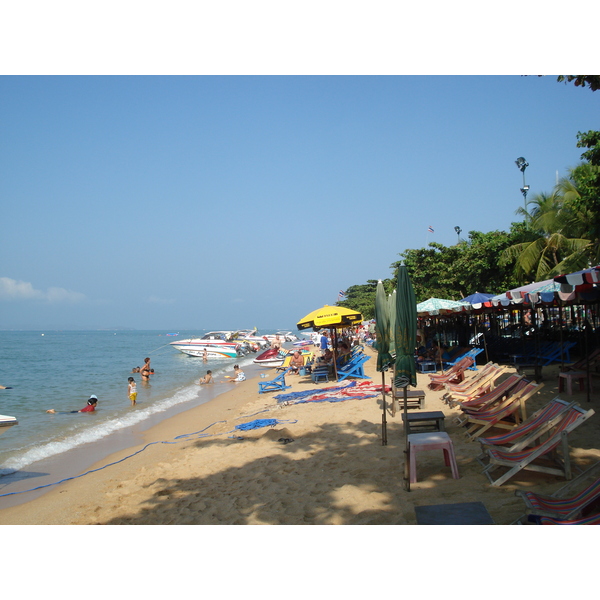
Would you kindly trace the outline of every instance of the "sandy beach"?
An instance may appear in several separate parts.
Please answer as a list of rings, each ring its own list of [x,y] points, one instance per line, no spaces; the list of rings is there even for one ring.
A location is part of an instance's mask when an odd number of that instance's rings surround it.
[[[428,375],[418,373],[418,389],[427,390],[425,410],[443,410],[446,428],[454,443],[460,478],[453,479],[440,450],[418,456],[418,479],[409,492],[403,488],[404,440],[401,412],[393,416],[388,406],[388,445],[381,445],[382,397],[331,402],[314,402],[281,406],[273,399],[274,393],[258,394],[258,378],[239,383],[215,400],[164,421],[146,432],[145,444],[117,453],[94,468],[130,457],[121,462],[57,486],[39,498],[18,506],[0,510],[0,524],[59,524],[219,525],[223,524],[404,525],[416,524],[415,506],[482,501],[496,525],[510,524],[523,513],[523,502],[513,492],[519,488],[551,493],[565,483],[559,477],[523,471],[500,487],[492,487],[476,459],[480,444],[466,440],[461,427],[453,422],[459,411],[448,407],[441,399],[444,391],[427,391]],[[569,436],[573,464],[582,468],[600,459],[598,413]],[[544,369],[544,387],[526,403],[529,415],[557,395],[557,366]],[[293,387],[285,393],[335,385],[334,383],[314,385],[308,377],[288,376],[286,382]],[[234,425],[258,419],[276,419],[276,425],[244,431],[236,430]],[[577,400],[585,409],[597,407],[598,392],[588,404],[586,393],[576,390],[571,398],[562,392],[561,397]],[[376,353],[366,348],[372,359],[365,364],[365,372],[373,378],[373,383],[381,383],[381,374],[376,371]]]

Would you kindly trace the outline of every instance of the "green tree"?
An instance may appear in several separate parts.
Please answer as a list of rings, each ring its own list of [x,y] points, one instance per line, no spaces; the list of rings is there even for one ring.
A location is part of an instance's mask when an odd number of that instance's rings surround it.
[[[337,305],[342,306],[361,312],[365,320],[369,320],[374,318],[374,310],[376,291],[378,280],[368,280],[366,284],[358,285],[354,285],[347,288],[345,300],[336,303]],[[391,279],[383,280],[385,292],[389,294],[393,291],[393,283]]]
[[[514,273],[520,283],[528,281],[540,281],[563,273],[585,268],[589,262],[590,240],[584,237],[589,214],[575,202],[579,196],[577,188],[572,180],[565,178],[556,186],[551,194],[540,193],[528,202],[528,210],[525,215],[530,238],[511,246],[501,253],[500,265],[515,264]]]

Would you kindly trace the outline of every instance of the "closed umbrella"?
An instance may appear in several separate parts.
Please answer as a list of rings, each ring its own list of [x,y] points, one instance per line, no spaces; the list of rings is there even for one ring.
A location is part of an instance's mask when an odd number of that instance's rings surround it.
[[[382,415],[382,445],[387,445],[386,397],[385,388],[385,377],[384,373],[393,361],[392,357],[389,352],[390,339],[389,312],[388,300],[381,280],[379,280],[376,288],[375,309],[376,333],[376,342],[375,346],[378,353],[377,360],[377,371],[382,373],[383,412]]]
[[[406,266],[400,265],[398,271],[398,277],[396,291],[396,318],[394,332],[396,355],[393,385],[398,388],[403,388],[404,394],[403,412],[404,416],[405,444],[405,481],[406,489],[410,491],[409,455],[407,417],[407,389],[409,385],[416,386],[416,370],[414,356],[414,351],[416,344],[417,318],[416,301],[413,287]]]

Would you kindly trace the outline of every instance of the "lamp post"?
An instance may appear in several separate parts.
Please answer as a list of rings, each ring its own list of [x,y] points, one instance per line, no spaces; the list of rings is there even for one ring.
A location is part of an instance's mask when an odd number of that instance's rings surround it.
[[[459,226],[455,226],[454,229],[458,237],[458,242],[456,243],[460,243],[460,234],[462,231],[462,230]]]
[[[519,157],[515,162],[520,171],[523,173],[523,186],[520,190],[523,195],[524,199],[524,209],[527,214],[527,194],[530,188],[525,182],[525,170],[529,165],[529,164],[524,157]]]

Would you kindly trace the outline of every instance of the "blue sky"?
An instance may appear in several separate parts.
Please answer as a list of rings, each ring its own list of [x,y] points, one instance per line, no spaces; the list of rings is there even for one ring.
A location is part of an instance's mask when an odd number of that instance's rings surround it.
[[[527,158],[530,195],[551,189],[556,179],[579,162],[581,150],[576,147],[576,132],[598,129],[599,93],[556,82],[556,76],[65,76],[1,76],[0,81],[0,185],[4,224],[0,245],[0,328],[99,328],[126,327],[175,330],[189,328],[293,327],[302,316],[321,305],[336,302],[339,289],[391,276],[390,266],[402,251],[435,241],[448,245],[456,243],[455,225],[466,232],[508,229],[522,203],[522,176],[514,162],[519,155]]]

